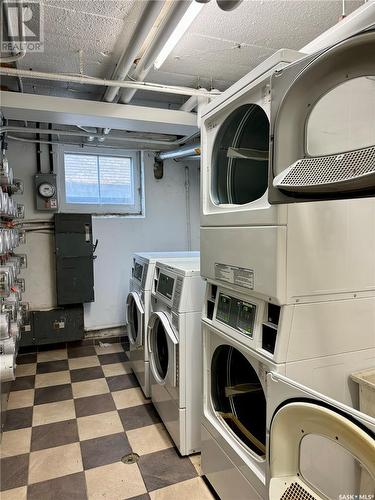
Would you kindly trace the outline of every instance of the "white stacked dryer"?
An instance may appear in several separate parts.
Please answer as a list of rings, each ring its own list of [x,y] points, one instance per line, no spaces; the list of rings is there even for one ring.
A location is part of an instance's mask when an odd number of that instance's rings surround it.
[[[151,293],[153,285],[153,281],[156,261],[165,259],[172,260],[196,259],[199,258],[199,252],[188,251],[162,252],[135,253],[132,258],[132,273],[126,306],[130,349],[129,353],[130,365],[140,385],[145,396],[150,398],[150,374],[147,348],[145,348],[147,323],[149,319],[151,304]]]
[[[303,386],[277,373],[270,373],[267,377],[269,396],[267,402],[267,453],[268,459],[267,496],[270,500],[291,499],[326,500],[331,499],[370,499],[375,497],[375,419]],[[332,463],[336,467],[339,462],[342,470],[332,469]]]
[[[204,283],[200,276],[199,259],[186,261],[176,261],[169,263],[158,262],[155,269],[154,284],[151,301],[152,311],[148,325],[148,345],[151,376],[151,395],[152,401],[179,451],[184,456],[200,450],[201,436],[200,426],[201,422],[202,388],[202,358],[201,311],[204,293]]]
[[[204,366],[204,401],[202,435],[202,470],[221,498],[254,499],[267,497],[266,468],[267,373],[272,372],[287,376],[306,387],[353,407],[358,405],[358,396],[349,376],[352,371],[374,367],[375,349],[375,199],[342,200],[362,188],[374,195],[375,121],[375,60],[369,56],[375,49],[374,32],[357,35],[347,42],[291,64],[271,75],[275,68],[274,57],[264,63],[206,107],[202,114],[202,172],[201,275],[208,280],[203,318]],[[336,467],[344,466],[345,458]]]

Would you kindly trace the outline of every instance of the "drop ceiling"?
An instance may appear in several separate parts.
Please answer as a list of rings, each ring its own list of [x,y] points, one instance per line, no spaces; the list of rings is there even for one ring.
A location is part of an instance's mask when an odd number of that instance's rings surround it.
[[[197,85],[224,90],[278,49],[283,48],[299,49],[338,21],[342,7],[342,0],[306,0],[300,1],[246,0],[233,12],[222,12],[213,0],[204,6],[197,18],[169,56],[159,71],[152,70],[146,81],[196,87]],[[123,47],[129,42],[133,30],[140,16],[143,0],[46,0],[44,4],[45,22],[45,53],[29,53],[18,64],[18,68],[61,73],[83,73],[91,76],[110,78]],[[100,99],[104,90],[99,87],[80,86],[71,84],[24,80],[25,92],[88,99]],[[137,92],[134,103],[151,101],[149,104],[175,107],[184,101],[184,97]],[[363,1],[347,0],[345,4],[347,14],[361,5]]]

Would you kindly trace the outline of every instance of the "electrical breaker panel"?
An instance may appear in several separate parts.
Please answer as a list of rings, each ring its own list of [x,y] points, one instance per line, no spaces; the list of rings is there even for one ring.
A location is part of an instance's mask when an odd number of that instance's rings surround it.
[[[50,173],[40,173],[34,176],[35,183],[36,197],[36,209],[42,211],[57,211],[58,207],[57,187],[56,180],[56,174]]]

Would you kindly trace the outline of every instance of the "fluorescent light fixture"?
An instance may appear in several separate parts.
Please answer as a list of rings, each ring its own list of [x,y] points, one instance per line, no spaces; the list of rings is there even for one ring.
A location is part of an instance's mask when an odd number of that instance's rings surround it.
[[[204,4],[193,1],[190,5],[181,19],[167,41],[164,46],[155,60],[154,65],[154,69],[159,69],[162,65],[168,56],[177,44],[199,13],[204,6]]]

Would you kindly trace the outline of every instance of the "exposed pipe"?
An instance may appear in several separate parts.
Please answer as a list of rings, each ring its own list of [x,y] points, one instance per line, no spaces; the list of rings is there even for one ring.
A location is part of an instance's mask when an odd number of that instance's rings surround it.
[[[53,145],[51,144],[49,144],[49,162],[50,172],[51,174],[54,173],[54,164],[53,149]],[[52,141],[52,134],[49,134],[48,136],[48,140],[51,141]],[[48,126],[49,130],[52,130],[52,125],[51,122]]]
[[[151,144],[166,145],[177,145],[181,142],[174,140],[162,140],[143,138],[120,136],[113,136],[109,135],[106,139],[118,141],[138,142],[146,142]],[[30,128],[14,126],[4,126],[0,128],[0,134],[8,132],[26,133],[48,134],[49,130],[36,128]],[[81,137],[88,138],[92,137],[95,139],[101,139],[103,135],[99,134],[92,134],[87,132],[69,131],[65,131],[61,130],[53,129],[53,135],[62,136]]]
[[[186,158],[184,157],[196,156],[200,155],[201,147],[199,143],[194,143],[196,144],[184,146],[178,149],[170,151],[161,152],[156,155],[156,159],[162,161],[169,159]]]
[[[24,70],[10,68],[0,67],[0,75],[15,76],[38,80],[46,80],[63,82],[68,83],[75,83],[85,85],[104,86],[126,88],[181,95],[207,97],[207,90],[161,84],[138,81],[124,81],[93,78],[89,76],[85,75],[78,76],[53,73]],[[212,96],[222,94],[218,91],[213,91],[209,93]]]
[[[342,10],[341,19],[344,19],[346,16],[346,9],[345,0],[342,0]]]
[[[185,186],[186,208],[186,222],[187,244],[187,248],[190,252],[191,248],[191,220],[190,193],[190,174],[189,167],[185,165]]]
[[[137,81],[143,81],[146,77],[152,68],[155,60],[172,33],[183,16],[191,3],[191,0],[176,0],[169,14],[162,25],[160,27],[152,44],[139,61],[135,70],[132,75]],[[122,103],[129,103],[138,89],[128,87],[130,88],[121,92],[119,101]],[[190,94],[194,96],[198,94]]]
[[[26,143],[49,144],[64,145],[92,147],[106,148],[113,149],[117,149],[127,151],[134,151],[134,148],[126,148],[119,146],[112,146],[104,145],[100,143],[77,143],[62,141],[51,141],[32,139],[27,139],[15,136],[8,135],[8,139]],[[148,151],[152,152],[153,150],[149,148],[141,148],[137,147],[137,151]]]
[[[8,38],[13,39],[15,38],[12,22],[10,21],[8,6],[5,1],[2,6],[7,28]],[[8,63],[15,62],[25,57],[26,53],[26,49],[22,49],[16,53],[9,56],[1,57],[0,59],[0,63]],[[21,38],[23,41],[24,37],[23,8],[22,0],[17,4],[19,15],[19,20],[20,20],[19,24],[22,30]],[[14,44],[11,51],[15,52]],[[21,42],[22,46],[23,44],[22,40]],[[17,29],[18,32],[18,26]]]
[[[8,34],[9,38],[13,36],[12,26],[10,22],[8,14],[8,10],[5,7],[5,1],[3,4],[3,10],[4,16],[6,19]],[[19,91],[19,92],[23,93],[24,89],[23,88],[23,83],[21,78],[17,76],[17,80]],[[20,59],[26,55],[26,50],[24,50],[19,52],[16,56],[18,61],[18,57]],[[20,1],[21,15],[23,15],[23,11],[22,0]],[[15,67],[17,70],[17,64],[15,60]],[[23,23],[22,26],[23,28]],[[0,61],[3,62],[5,61]]]
[[[116,80],[124,80],[130,71],[131,67],[159,14],[163,6],[164,1],[158,0],[148,0],[144,5],[140,18],[134,29],[132,36],[128,45],[125,49],[119,61],[111,79]],[[107,89],[104,95],[103,100],[107,102],[113,102],[121,87],[112,87]]]
[[[26,56],[26,51],[22,51],[14,55],[1,57],[0,59],[0,63],[10,63],[15,62],[21,59]]]
[[[40,145],[40,134],[39,132],[40,126],[38,122],[36,125],[37,134],[36,137],[36,149],[37,169],[37,173],[41,173],[41,149],[39,143]],[[12,136],[8,136],[11,137],[12,139]]]

